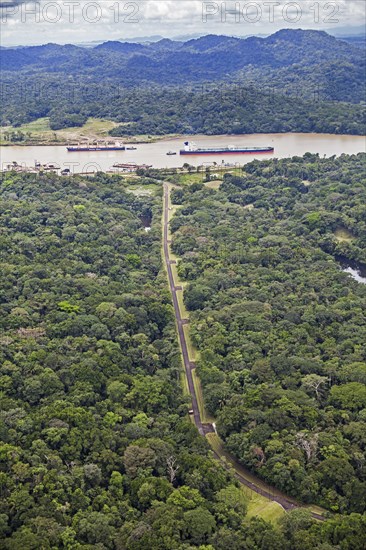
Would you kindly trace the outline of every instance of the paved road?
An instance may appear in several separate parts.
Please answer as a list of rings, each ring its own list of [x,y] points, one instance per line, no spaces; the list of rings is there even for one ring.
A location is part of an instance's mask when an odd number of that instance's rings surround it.
[[[208,433],[215,431],[212,424],[203,424],[201,420],[195,388],[192,375],[192,371],[195,367],[194,363],[190,362],[188,353],[187,344],[183,328],[184,325],[187,324],[187,320],[181,318],[180,310],[177,295],[177,290],[182,288],[175,286],[172,270],[172,260],[170,259],[168,234],[169,220],[169,186],[164,182],[164,216],[163,239],[164,256],[173,303],[178,332],[183,358],[184,366],[188,383],[188,388],[191,396],[194,421],[200,434],[204,436]],[[280,504],[286,511],[302,506],[294,500],[280,493],[262,482],[258,485],[250,481],[238,472],[235,473],[236,478],[244,485],[261,495]],[[219,454],[213,450],[214,456],[229,470],[230,466],[225,464]],[[312,512],[312,515],[315,519],[324,520],[323,516]]]
[[[168,235],[169,213],[169,190],[168,185],[164,184],[164,234],[163,239],[165,264],[167,270],[170,289],[172,296],[173,303],[179,337],[183,358],[184,366],[188,383],[188,386],[192,401],[192,409],[195,423],[201,435],[204,435],[204,429],[201,421],[197,399],[192,374],[192,369],[193,365],[190,363],[189,358],[186,340],[183,327],[186,322],[181,317],[177,294],[177,289],[175,285],[170,261]]]

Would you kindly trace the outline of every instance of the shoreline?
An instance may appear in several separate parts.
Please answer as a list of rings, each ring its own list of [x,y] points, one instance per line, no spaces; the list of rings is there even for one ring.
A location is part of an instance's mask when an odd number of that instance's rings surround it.
[[[35,147],[39,147],[56,146],[65,147],[69,145],[71,140],[43,141],[45,142],[34,141],[29,141],[23,142],[0,142],[0,147],[25,147],[30,146]],[[133,136],[129,137],[134,141],[123,140],[123,144],[128,145],[137,145],[153,143],[170,139],[179,138],[181,137],[176,134],[169,134],[162,136],[155,136],[150,139],[139,139],[137,135],[136,138]],[[84,138],[85,140],[89,140],[90,142],[97,141],[96,139],[91,137],[89,138]],[[115,138],[116,141],[121,140],[120,136]],[[101,138],[97,140],[101,141],[106,138]],[[110,135],[111,142],[114,138]]]
[[[345,137],[361,137],[366,139],[366,134],[348,134],[334,133],[312,132],[266,132],[260,133],[237,134],[167,134],[160,136],[154,136],[150,139],[139,139],[139,136],[129,136],[129,140],[124,140],[123,136],[115,137],[115,141],[121,140],[124,145],[141,145],[167,141],[175,140],[184,140],[189,139],[234,137],[243,138],[243,137],[269,135],[287,136],[294,135],[314,136]],[[57,141],[33,142],[32,141],[22,142],[0,142],[0,147],[66,147],[70,144],[70,140]],[[94,141],[98,141],[94,138],[89,138],[91,142]],[[99,141],[103,141],[101,137]],[[111,135],[111,142],[113,138]]]

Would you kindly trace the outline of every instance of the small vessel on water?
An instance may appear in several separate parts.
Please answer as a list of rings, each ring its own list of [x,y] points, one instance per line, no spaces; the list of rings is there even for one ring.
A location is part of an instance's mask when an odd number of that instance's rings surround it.
[[[233,154],[256,153],[271,153],[274,151],[274,147],[236,147],[232,146],[222,147],[198,147],[192,142],[184,142],[184,149],[180,150],[180,155],[184,155],[209,154]]]
[[[133,146],[127,147],[129,146],[126,146],[126,150],[136,150],[137,148]]]
[[[171,150],[167,152],[166,155],[175,155],[178,154],[174,151],[171,151]]]
[[[67,146],[67,152],[86,152],[90,151],[94,152],[105,151],[115,151],[117,150],[124,151],[126,147],[118,142],[114,143],[108,143],[98,144],[100,143],[92,144],[85,144],[71,145]]]

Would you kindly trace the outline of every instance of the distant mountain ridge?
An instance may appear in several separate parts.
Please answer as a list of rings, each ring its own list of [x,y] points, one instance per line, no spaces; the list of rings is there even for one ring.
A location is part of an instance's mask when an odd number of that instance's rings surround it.
[[[64,68],[72,70],[74,61],[94,62],[98,66],[104,59],[101,54],[123,54],[127,57],[118,60],[121,66],[127,63],[127,58],[141,52],[147,57],[155,58],[159,54],[158,62],[161,66],[173,61],[176,53],[193,54],[197,64],[204,66],[206,59],[201,56],[213,56],[220,53],[220,58],[215,59],[216,65],[215,69],[219,70],[229,62],[229,68],[239,69],[249,64],[255,66],[259,64],[266,64],[270,66],[283,66],[294,63],[300,63],[304,61],[313,64],[331,59],[348,59],[359,58],[359,50],[351,45],[328,34],[323,31],[283,29],[265,38],[251,37],[243,39],[221,35],[208,35],[182,42],[165,39],[149,44],[113,41],[107,41],[92,48],[86,49],[79,46],[51,44],[2,50],[1,70],[14,70],[24,67],[36,66],[46,69],[55,62],[55,57],[60,56],[69,61],[69,67],[60,67],[61,73]],[[211,63],[212,58],[206,58]],[[160,55],[164,50],[164,56]]]
[[[69,45],[46,44],[46,45],[1,50],[1,71],[8,74],[21,71],[33,75],[51,74],[79,78],[107,78],[126,86],[156,84],[177,85],[220,80],[238,81],[268,87],[273,85],[280,91],[285,83],[288,88],[306,91],[309,86],[317,87],[326,94],[328,99],[356,102],[364,100],[363,78],[365,67],[364,53],[360,47],[338,39],[322,31],[293,29],[283,29],[267,37],[250,37],[244,39],[222,35],[208,35],[182,42],[165,39],[147,44],[113,41],[108,41],[91,48]],[[338,91],[337,86],[346,75],[347,86]],[[281,72],[281,80],[277,77]]]
[[[123,90],[134,88],[145,89],[159,97],[153,90],[163,87],[174,87],[176,96],[180,89],[190,87],[197,93],[197,88],[212,84],[219,90],[224,86],[238,85],[244,90],[256,90],[259,106],[262,94],[274,94],[298,99],[359,104],[366,100],[364,83],[365,59],[363,48],[336,38],[323,31],[294,29],[283,29],[267,37],[252,36],[244,39],[222,35],[208,35],[183,41],[164,39],[145,44],[122,41],[109,41],[87,48],[69,44],[63,45],[52,44],[1,50],[1,75],[6,86],[3,96],[3,123],[21,123],[43,116],[57,117],[57,106],[53,91],[56,87],[63,102],[64,121],[82,113],[81,120],[88,116],[107,116],[104,102],[108,103],[112,112],[117,101],[123,101]],[[137,112],[145,112],[145,106],[139,105],[141,93],[136,95],[134,111],[118,121],[137,122]],[[19,82],[28,87],[26,101],[19,99]],[[214,109],[225,109],[225,105],[219,101]],[[167,106],[166,112],[174,119],[174,111]],[[175,121],[169,128],[175,128],[180,125]],[[80,99],[82,92],[86,94],[86,100]],[[116,99],[114,90],[120,95]],[[103,92],[95,92],[103,87]]]

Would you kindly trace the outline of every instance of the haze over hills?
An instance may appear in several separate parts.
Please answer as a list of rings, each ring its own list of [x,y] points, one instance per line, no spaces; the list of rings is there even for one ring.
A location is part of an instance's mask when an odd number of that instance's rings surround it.
[[[208,35],[183,42],[165,39],[149,44],[113,41],[105,42],[87,50],[75,45],[66,45],[48,44],[40,46],[23,47],[3,50],[1,70],[17,70],[21,67],[49,68],[56,61],[55,71],[72,70],[76,61],[88,64],[93,60],[99,68],[105,60],[99,52],[111,53],[115,52],[123,54],[124,58],[117,59],[121,68],[130,61],[127,57],[139,52],[152,59],[161,67],[173,60],[172,55],[177,55],[177,51],[185,55],[194,53],[194,61],[201,66],[214,61],[218,70],[230,60],[229,70],[239,69],[247,65],[284,66],[294,63],[314,64],[332,59],[360,59],[359,51],[323,31],[309,31],[284,29],[264,38],[252,36],[244,39],[222,35]],[[204,59],[200,59],[200,54],[206,55]],[[87,68],[82,65],[78,70]],[[220,58],[214,58],[220,52]],[[165,56],[160,54],[165,50]]]
[[[158,42],[164,39],[168,39],[175,42],[186,42],[190,40],[200,38],[206,35],[205,32],[195,32],[197,33],[180,34],[167,37],[158,34],[142,36],[113,38],[115,42],[121,42],[143,44],[149,44]],[[366,40],[366,30],[364,25],[342,26],[343,27],[338,26],[326,29],[321,29],[328,34],[347,41],[356,42],[361,42]],[[100,40],[95,40],[79,42],[71,42],[76,46],[92,48],[103,43],[107,40],[99,39]],[[264,38],[269,36],[269,33],[253,33],[244,35],[234,34],[228,34],[225,36],[243,39],[251,37]],[[18,45],[16,46],[7,46],[8,49],[12,48],[13,49],[24,47],[24,45]],[[0,46],[1,50],[4,46]],[[313,29],[317,31],[319,29]]]

